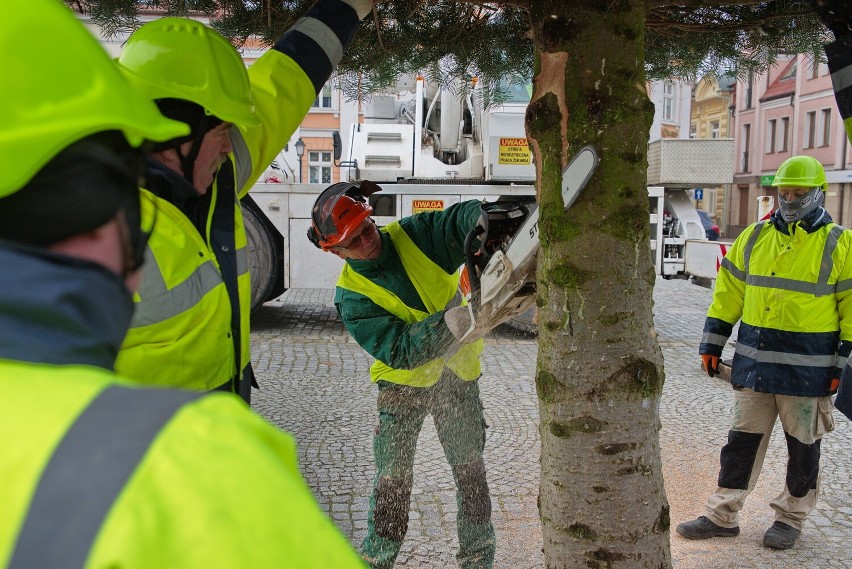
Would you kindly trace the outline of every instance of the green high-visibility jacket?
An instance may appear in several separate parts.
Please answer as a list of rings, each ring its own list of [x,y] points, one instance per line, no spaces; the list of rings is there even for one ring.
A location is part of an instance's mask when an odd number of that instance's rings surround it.
[[[108,371],[90,366],[61,366],[0,360],[0,431],[7,433],[0,456],[0,566],[10,568],[65,567],[148,569],[157,567],[194,568],[350,568],[363,566],[356,553],[320,509],[299,472],[293,439],[250,412],[241,401],[228,394],[208,395],[135,386]]]
[[[157,197],[143,191],[143,201],[156,207],[145,207],[147,225],[156,222],[149,242],[142,282],[136,296],[136,312],[115,367],[121,374],[143,383],[210,391],[230,383],[232,391],[238,390],[237,382],[250,380],[250,326],[251,290],[247,241],[239,198],[245,195],[295,131],[333,70],[359,24],[354,12],[341,11],[337,0],[321,0],[270,49],[248,68],[255,110],[262,124],[252,129],[231,128],[232,153],[219,170],[207,197],[183,211],[172,204],[171,188],[180,187],[183,180],[175,180],[149,167],[149,179],[157,178],[159,187],[149,187]],[[245,384],[238,389],[245,396]]]
[[[177,207],[142,189],[143,217],[155,219],[156,227],[149,240],[141,286],[134,298],[136,305],[133,320],[116,362],[116,370],[141,383],[197,390],[212,390],[227,383],[238,375],[232,324],[232,306],[217,257],[189,220]],[[241,370],[248,366],[248,322],[250,291],[245,237],[240,216],[236,216],[242,229],[234,234],[240,245],[237,251],[241,326],[244,331],[241,337]],[[232,208],[234,213],[239,213],[239,208]]]
[[[725,256],[716,281],[713,301],[708,310],[700,352],[720,355],[735,323],[740,322],[732,370],[732,384],[763,392],[797,396],[820,397],[829,395],[829,385],[836,369],[845,365],[852,333],[852,232],[831,222],[826,212],[821,209],[813,214],[824,219],[807,228],[802,221],[789,227],[775,216],[773,220],[755,223],[745,229]]]
[[[446,365],[462,380],[475,380],[481,375],[479,356],[484,344],[481,340],[466,346],[450,357],[446,351],[455,341],[442,319],[445,308],[462,303],[457,291],[459,275],[457,269],[464,257],[461,244],[468,230],[473,227],[480,211],[480,202],[472,201],[452,206],[445,211],[420,214],[389,225],[381,229],[382,253],[377,261],[347,261],[338,281],[336,302],[344,324],[363,348],[377,359],[371,367],[371,379],[426,388],[438,381]],[[390,357],[384,355],[401,352]]]

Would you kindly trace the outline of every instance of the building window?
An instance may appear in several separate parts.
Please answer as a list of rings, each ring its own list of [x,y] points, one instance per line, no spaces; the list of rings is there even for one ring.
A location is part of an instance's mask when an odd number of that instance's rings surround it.
[[[805,114],[805,127],[803,148],[813,148],[815,144],[816,130],[816,111],[810,111]]]
[[[674,84],[670,81],[665,81],[663,84],[663,120],[671,121],[674,120],[675,114]]]
[[[769,119],[767,123],[765,145],[765,153],[772,153],[775,151],[776,139],[776,131],[777,119]]]
[[[745,104],[744,109],[751,109],[752,107],[753,86],[754,76],[754,72],[750,70],[747,77],[746,82],[746,94],[744,104]]]
[[[689,138],[691,139],[695,139],[697,135],[697,127],[696,123],[691,123],[690,125]]]
[[[328,151],[310,151],[308,154],[309,178],[309,182],[313,183],[332,184],[332,153]]]
[[[781,119],[780,130],[778,139],[779,143],[779,146],[776,150],[779,152],[788,152],[789,126],[790,117],[782,117]]]
[[[824,147],[829,146],[831,135],[831,109],[827,108],[821,110],[820,130],[819,134],[820,146]]]
[[[820,64],[818,59],[814,58],[810,60],[809,79],[815,79],[819,77]]]
[[[716,120],[710,122],[710,128],[711,132],[710,134],[712,139],[718,139],[720,136],[720,121]]]
[[[332,99],[331,86],[327,84],[323,86],[323,87],[314,102],[311,108],[324,109],[332,109]]]
[[[750,124],[744,124],[742,132],[742,142],[741,171],[746,173],[750,170],[749,165],[750,133]]]

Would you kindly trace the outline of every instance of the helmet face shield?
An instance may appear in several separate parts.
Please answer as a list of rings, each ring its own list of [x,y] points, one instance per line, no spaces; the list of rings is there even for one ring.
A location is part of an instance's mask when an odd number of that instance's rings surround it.
[[[330,186],[319,195],[312,209],[312,224],[308,232],[309,239],[318,247],[326,251],[345,241],[373,212],[372,207],[366,203],[362,189],[364,182],[359,185],[348,182],[343,182]],[[369,187],[364,189],[370,194],[381,189],[378,185],[368,181]]]
[[[779,189],[779,208],[782,219],[787,223],[793,223],[801,220],[824,203],[824,193],[821,187],[813,187],[805,194],[791,200],[785,200]]]

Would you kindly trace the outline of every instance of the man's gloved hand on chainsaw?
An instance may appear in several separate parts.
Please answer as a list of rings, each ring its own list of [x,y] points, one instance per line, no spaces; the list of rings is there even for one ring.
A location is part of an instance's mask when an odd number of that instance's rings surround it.
[[[481,214],[474,229],[480,242],[480,255],[487,259],[504,245],[510,241],[522,223],[525,218],[526,207],[520,202],[498,202],[483,202]]]
[[[444,314],[444,320],[448,328],[456,340],[463,344],[473,343],[483,337],[495,327],[523,313],[535,305],[535,292],[523,295],[517,295],[503,307],[491,314],[479,309],[477,303],[473,301],[466,305],[447,309]]]
[[[463,344],[467,344],[472,343],[483,337],[491,328],[481,318],[478,322],[473,303],[468,303],[467,305],[455,307],[446,310],[444,314],[444,320],[453,337],[459,342]]]

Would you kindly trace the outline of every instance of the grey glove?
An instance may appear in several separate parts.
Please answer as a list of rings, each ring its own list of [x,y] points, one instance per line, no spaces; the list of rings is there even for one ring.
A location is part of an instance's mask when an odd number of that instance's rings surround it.
[[[473,304],[468,304],[464,306],[453,307],[445,311],[444,316],[444,320],[448,328],[456,340],[462,344],[466,344],[474,342],[486,334],[488,330],[478,326],[473,311]]]
[[[352,7],[356,11],[359,21],[363,19],[368,15],[372,9],[373,5],[373,0],[341,0],[346,4]]]
[[[476,341],[483,337],[495,327],[525,312],[534,306],[536,296],[534,291],[526,294],[519,294],[511,298],[502,306],[495,308],[488,305],[479,308],[476,302],[472,302],[464,306],[454,307],[445,311],[444,318],[446,325],[457,341],[463,344],[468,344]]]

